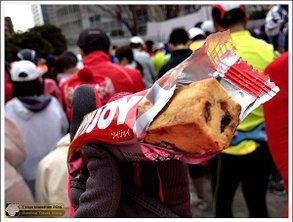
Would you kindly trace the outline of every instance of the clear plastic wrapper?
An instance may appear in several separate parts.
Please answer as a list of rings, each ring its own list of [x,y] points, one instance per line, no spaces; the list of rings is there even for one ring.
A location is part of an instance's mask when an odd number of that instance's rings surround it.
[[[279,90],[278,86],[271,82],[268,76],[255,70],[245,61],[235,54],[236,49],[230,37],[230,32],[226,31],[213,34],[208,37],[204,45],[176,67],[170,70],[149,89],[122,98],[109,103],[102,107],[86,115],[80,126],[78,131],[70,146],[69,153],[69,158],[75,152],[79,150],[87,143],[99,143],[113,153],[118,160],[125,161],[162,161],[172,159],[176,159],[187,163],[196,164],[200,163],[211,158],[220,152],[198,154],[186,153],[167,148],[144,143],[144,139],[147,130],[150,124],[171,98],[176,88],[190,83],[208,78],[215,78],[227,90],[231,97],[241,105],[240,121],[242,121],[249,113],[260,105],[273,97]],[[140,113],[137,106],[144,106],[144,112]]]

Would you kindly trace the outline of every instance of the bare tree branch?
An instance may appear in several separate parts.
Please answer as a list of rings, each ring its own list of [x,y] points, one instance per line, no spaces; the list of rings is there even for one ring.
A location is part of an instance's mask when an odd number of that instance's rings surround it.
[[[138,15],[138,10],[147,10],[147,20],[142,20],[145,22],[149,21],[153,21],[157,22],[166,20],[177,17],[183,14],[186,14],[198,11],[202,7],[199,5],[97,5],[94,8],[91,4],[88,8],[89,11],[96,13],[99,11],[99,13],[103,13],[106,17],[114,18],[126,27],[132,35],[137,35],[139,30],[138,31],[138,27],[143,16],[144,15]],[[94,10],[98,8],[100,10]]]

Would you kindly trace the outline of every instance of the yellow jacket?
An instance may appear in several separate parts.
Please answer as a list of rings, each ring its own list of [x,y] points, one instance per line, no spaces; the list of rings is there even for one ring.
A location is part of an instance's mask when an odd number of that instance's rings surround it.
[[[276,57],[273,47],[262,40],[256,38],[252,36],[247,30],[231,33],[231,37],[236,48],[237,49],[236,54],[246,61],[256,69],[259,71],[263,71],[269,63],[273,61]],[[259,145],[255,140],[259,135],[260,131],[259,126],[263,123],[264,119],[262,105],[249,114],[241,123],[238,127],[235,135],[233,139],[237,141],[237,136],[244,135],[240,133],[249,133],[246,139],[241,141],[238,139],[239,142],[235,143],[232,142],[233,145],[223,151],[224,153],[236,155],[243,155],[248,154],[254,151]],[[264,139],[266,135],[261,135],[264,136],[260,140]],[[265,134],[263,130],[262,134]]]
[[[191,43],[189,47],[191,51],[192,49],[193,53],[194,51],[202,47],[205,41],[195,41]]]

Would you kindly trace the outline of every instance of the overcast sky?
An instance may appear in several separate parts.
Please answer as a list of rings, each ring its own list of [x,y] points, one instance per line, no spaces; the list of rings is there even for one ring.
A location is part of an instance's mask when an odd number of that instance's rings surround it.
[[[31,4],[30,4],[23,2],[14,3],[12,2],[5,2],[4,5],[2,5],[4,9],[4,16],[7,17],[7,16],[11,17],[12,22],[14,27],[14,31],[19,31],[17,30],[25,31],[30,28],[34,26],[33,17],[32,15]]]

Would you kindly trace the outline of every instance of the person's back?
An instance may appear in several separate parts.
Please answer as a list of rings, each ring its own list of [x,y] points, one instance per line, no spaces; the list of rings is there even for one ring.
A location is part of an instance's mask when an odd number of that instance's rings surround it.
[[[266,202],[266,193],[272,161],[268,150],[264,125],[264,117],[261,105],[254,110],[240,123],[230,144],[231,145],[219,155],[209,161],[211,169],[212,187],[214,193],[215,205],[215,213],[216,217],[233,217],[232,204],[235,192],[241,182],[242,190],[248,209],[250,217],[268,217]],[[234,4],[228,5],[213,5],[212,14],[214,26],[216,31],[224,31],[229,29],[231,33],[231,38],[236,48],[236,54],[241,57],[260,72],[264,70],[268,63],[272,61],[275,57],[273,47],[261,40],[254,38],[245,28],[248,18],[243,5]]]
[[[43,92],[44,94],[48,94],[54,97],[58,100],[61,105],[62,105],[62,100],[61,93],[60,89],[57,84],[54,80],[49,78],[45,78],[44,80],[43,78],[44,84],[44,88]]]
[[[236,54],[246,61],[256,69],[263,72],[267,65],[277,57],[272,46],[261,40],[254,37],[246,30],[241,30],[243,31],[239,31],[231,33],[231,37],[237,49]],[[247,117],[238,127],[239,130],[245,130],[248,128],[252,128],[259,123],[263,122],[263,112],[261,106],[250,113]],[[228,152],[230,151],[225,151]]]
[[[248,30],[246,30],[240,21],[244,20],[245,24],[247,22],[244,9],[241,8],[244,7],[233,9],[226,12],[232,14],[229,16],[234,18],[234,21],[229,21],[221,20],[217,12],[217,7],[222,7],[216,5],[213,12],[214,22],[216,29],[222,31],[226,29],[230,28],[232,41],[236,48],[236,54],[246,61],[256,69],[261,72],[263,71],[268,64],[276,58],[276,55],[272,46],[263,41],[252,36]],[[260,106],[249,114],[246,118],[238,127],[239,130],[243,130],[252,129],[263,121],[263,116],[262,107]],[[247,152],[250,152],[255,149],[258,145],[253,145],[251,149]],[[241,15],[237,17],[239,21],[237,21],[236,16],[240,13]],[[223,151],[228,153],[233,150],[229,150]]]
[[[96,51],[88,55],[83,61],[85,66],[92,70],[95,76],[96,75],[102,76],[110,78],[114,86],[115,92],[121,92],[126,91],[134,93],[137,92],[142,91],[144,88],[141,75],[138,71],[128,67],[111,63],[109,56],[105,53],[101,51]]]
[[[57,77],[56,79],[58,83],[59,86],[60,84],[60,82],[63,81],[78,71],[76,67],[78,62],[78,58],[77,57],[73,52],[69,51],[65,51],[59,56],[55,64],[55,66],[54,68],[57,73]]]
[[[113,83],[110,78],[104,76],[93,74],[95,73],[91,70],[94,70],[94,68],[85,67],[81,69],[76,73],[77,74],[72,75],[65,80],[60,83],[60,87],[61,91],[62,99],[68,120],[70,121],[71,119],[72,106],[71,105],[72,101],[72,97],[77,87],[84,84],[89,85],[96,89],[102,102],[102,104],[105,104],[115,92],[114,86]],[[94,67],[99,70],[97,66]]]
[[[36,202],[57,203],[61,203],[64,205],[65,213],[64,217],[67,217],[69,213],[69,204],[67,188],[66,184],[67,184],[68,173],[67,168],[67,155],[70,142],[70,137],[68,133],[63,137],[62,137],[54,147],[54,149],[43,158],[40,162],[38,166],[36,181]]]
[[[162,77],[166,72],[175,67],[180,63],[190,56],[192,52],[188,47],[188,41],[189,39],[188,34],[185,29],[177,28],[179,29],[174,29],[171,33],[169,39],[169,44],[171,51],[171,56],[170,60],[163,65],[159,71],[158,76],[158,78]]]
[[[164,43],[155,43],[153,51],[154,51],[154,53],[152,57],[151,56],[151,61],[153,64],[156,74],[156,79],[157,79],[160,68],[167,62],[168,62],[170,58],[170,54],[166,54],[165,51],[165,47]]]
[[[33,63],[26,61],[20,61],[12,64],[11,74],[15,98],[8,102],[5,107],[5,112],[7,116],[16,121],[21,129],[25,139],[27,148],[27,159],[22,163],[18,169],[28,184],[33,194],[34,194],[34,184],[37,166],[41,158],[47,154],[51,148],[68,130],[68,123],[64,112],[59,102],[52,96],[43,94],[43,86],[40,81],[40,74]]]
[[[288,145],[288,79],[289,75],[288,68],[288,51],[281,55],[266,67],[265,71],[269,75],[271,80],[280,88],[280,92],[276,96],[274,99],[264,104],[264,112],[266,131],[268,137],[268,141],[270,152],[275,163],[277,168],[281,175],[284,183],[284,187],[287,193],[289,192],[288,183],[288,152],[289,154]],[[286,208],[284,217],[288,217],[288,202]]]
[[[121,46],[116,49],[116,53],[117,63],[118,64],[129,67],[134,68],[140,71],[141,76],[142,75],[143,69],[142,65],[134,59],[134,55],[132,49],[129,45],[124,45],[122,46]]]
[[[98,76],[110,78],[114,86],[115,92],[120,92],[127,91],[133,93],[138,92],[144,89],[144,85],[139,71],[135,70],[134,69],[111,63],[109,52],[110,46],[110,41],[106,34],[102,30],[96,29],[85,29],[80,35],[78,41],[78,45],[82,52],[84,66],[91,70],[93,74]]]
[[[143,75],[145,86],[148,88],[152,86],[152,85],[155,81],[155,71],[149,55],[148,53],[143,50],[143,46],[144,42],[143,41],[140,37],[136,36],[130,39],[130,46],[132,47],[134,55],[135,60],[139,62],[143,67]]]
[[[236,54],[241,57],[250,64],[256,69],[260,71],[263,71],[268,63],[269,63],[276,58],[276,55],[272,46],[263,41],[252,36],[248,30],[242,30],[244,31],[240,31],[232,33],[231,32],[231,37],[233,41],[233,42],[237,49]]]
[[[204,31],[199,28],[194,27],[194,28],[189,29],[189,31],[188,32],[191,43],[190,42],[189,48],[193,51],[194,51],[202,47],[205,41],[205,36],[206,38]]]

